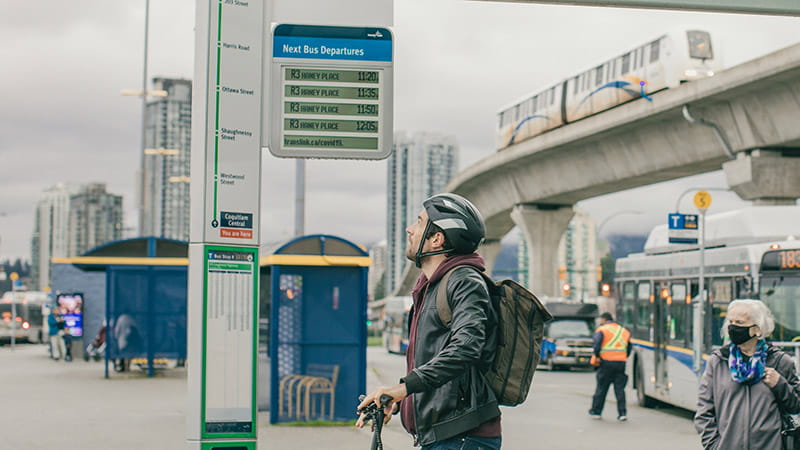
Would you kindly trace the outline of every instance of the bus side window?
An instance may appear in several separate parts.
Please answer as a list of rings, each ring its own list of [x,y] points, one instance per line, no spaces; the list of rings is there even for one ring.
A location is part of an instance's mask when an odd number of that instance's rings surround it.
[[[636,325],[638,329],[645,330],[649,330],[651,325],[650,320],[651,309],[650,300],[651,293],[650,288],[650,282],[641,282],[638,284],[636,308]]]
[[[686,302],[687,289],[684,280],[677,282],[673,282],[671,286],[670,324],[669,335],[670,339],[683,345],[688,338],[686,325],[689,321],[688,312],[689,308]]]
[[[629,281],[624,283],[621,290],[622,294],[621,299],[622,297],[621,323],[627,327],[633,327],[635,324],[635,286],[633,282]]]
[[[722,345],[721,328],[727,314],[728,305],[732,299],[732,278],[717,278],[711,280],[708,292],[709,299],[712,309],[711,313],[710,328],[706,334],[711,334],[711,344],[717,346]]]

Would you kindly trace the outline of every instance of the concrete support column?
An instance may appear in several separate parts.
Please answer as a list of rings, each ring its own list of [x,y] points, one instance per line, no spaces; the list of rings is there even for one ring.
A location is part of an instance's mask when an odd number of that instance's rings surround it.
[[[501,241],[500,239],[487,239],[478,247],[477,251],[484,259],[486,266],[486,273],[491,275],[496,260],[502,248]]]
[[[574,214],[572,206],[519,204],[512,209],[510,216],[515,224],[519,227],[525,237],[529,258],[529,268],[528,279],[531,290],[538,295],[554,297],[560,295],[558,276],[558,250],[559,242]]]
[[[738,194],[742,199],[754,201],[755,205],[794,205],[800,196],[800,158],[782,156],[780,151],[770,151],[757,149],[749,152],[737,153],[737,159],[723,163],[723,168],[730,188]]]

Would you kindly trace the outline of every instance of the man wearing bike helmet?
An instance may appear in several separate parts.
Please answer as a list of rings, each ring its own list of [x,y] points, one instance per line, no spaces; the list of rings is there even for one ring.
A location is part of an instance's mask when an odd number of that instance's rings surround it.
[[[415,223],[407,227],[408,243],[406,254],[422,271],[412,292],[414,301],[410,315],[409,345],[406,356],[407,374],[398,385],[378,388],[361,402],[359,410],[385,394],[394,398],[386,408],[387,422],[393,413],[400,413],[403,425],[424,450],[471,449],[499,449],[501,444],[500,412],[497,399],[481,372],[492,363],[496,345],[496,314],[491,304],[487,286],[479,271],[485,271],[484,260],[475,251],[484,238],[485,228],[482,217],[473,204],[459,195],[447,193],[433,196],[425,201]],[[461,266],[452,273],[446,286],[447,300],[453,311],[450,326],[443,325],[436,307],[437,286],[443,276],[456,266]],[[359,419],[358,426],[363,426],[363,420]]]

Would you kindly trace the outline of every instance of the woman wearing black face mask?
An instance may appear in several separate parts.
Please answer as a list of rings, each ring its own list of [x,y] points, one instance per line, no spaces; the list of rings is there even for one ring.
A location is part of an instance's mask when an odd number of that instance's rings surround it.
[[[730,339],[730,344],[714,351],[707,361],[699,389],[698,407],[694,420],[696,430],[700,434],[703,447],[707,449],[778,450],[784,449],[780,433],[781,425],[781,411],[789,413],[800,413],[800,384],[792,358],[766,341],[774,329],[774,319],[765,304],[757,300],[736,300],[729,304],[726,320],[723,325],[722,334]]]

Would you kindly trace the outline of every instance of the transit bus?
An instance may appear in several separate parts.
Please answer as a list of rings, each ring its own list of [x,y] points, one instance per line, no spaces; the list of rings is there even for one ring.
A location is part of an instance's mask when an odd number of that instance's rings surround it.
[[[46,318],[44,312],[49,310],[50,297],[47,293],[35,291],[8,291],[0,299],[0,343],[10,343],[12,334],[15,338],[15,342],[22,342],[37,343],[44,342],[45,338],[44,322]]]
[[[414,300],[409,296],[399,296],[387,298],[383,311],[383,320],[384,324],[383,335],[383,341],[385,347],[389,353],[405,354],[408,346],[409,338],[409,313]]]
[[[644,252],[617,260],[615,278],[617,318],[631,333],[632,350],[627,369],[641,406],[652,406],[659,401],[692,410],[696,407],[699,378],[705,365],[697,373],[694,369],[693,302],[699,295],[699,249],[697,245],[668,244],[668,229],[663,225],[655,228],[648,237]],[[721,329],[730,301],[741,298],[758,298],[765,302],[777,319],[772,341],[794,341],[800,336],[800,240],[796,240],[800,221],[800,208],[793,206],[753,206],[748,208],[709,216],[706,221],[706,246],[704,258],[705,313],[703,327],[702,357],[704,361],[715,348],[722,345]]]

